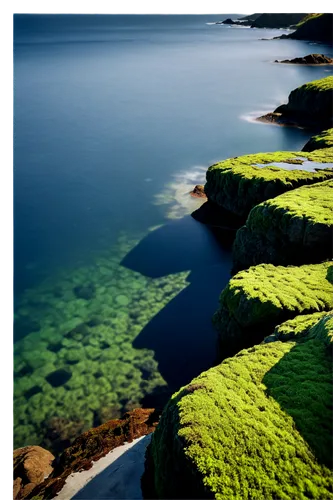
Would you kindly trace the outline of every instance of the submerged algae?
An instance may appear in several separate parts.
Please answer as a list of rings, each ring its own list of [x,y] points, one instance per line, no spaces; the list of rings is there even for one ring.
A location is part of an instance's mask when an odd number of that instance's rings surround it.
[[[332,499],[333,478],[330,469],[332,462],[332,432],[330,423],[332,419],[332,359],[325,340],[331,337],[333,330],[332,319],[325,317],[310,329],[309,336],[298,342],[276,342],[260,345],[242,351],[199,376],[173,396],[164,411],[147,452],[146,468],[143,483],[148,498],[215,498],[221,500],[233,498],[255,498],[268,500],[293,498]]]
[[[57,419],[58,425],[66,421],[66,432],[73,431],[72,439],[76,437],[78,429],[85,430],[106,419],[115,418],[125,411],[140,406],[144,397],[167,385],[159,372],[153,351],[146,349],[134,349],[132,342],[154,315],[188,285],[185,272],[154,279],[148,278],[121,266],[120,262],[138,241],[128,239],[126,235],[121,235],[116,246],[98,259],[94,265],[64,272],[40,285],[38,289],[28,290],[17,306],[16,320],[21,323],[33,316],[40,326],[38,330],[27,334],[14,344],[14,398],[15,428],[14,432],[15,448],[30,444],[51,445],[49,423]],[[77,291],[88,285],[90,291],[95,293],[89,298],[77,298]],[[37,306],[43,301],[43,309]],[[80,425],[69,425],[80,421]]]

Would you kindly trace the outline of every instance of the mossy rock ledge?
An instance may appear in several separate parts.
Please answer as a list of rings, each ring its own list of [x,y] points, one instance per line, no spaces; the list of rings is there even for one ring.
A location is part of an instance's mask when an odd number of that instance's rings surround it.
[[[327,259],[331,259],[333,255],[332,239],[333,231],[333,179],[318,184],[302,187],[261,203],[252,209],[244,226],[237,231],[233,247],[233,272],[261,263],[272,263],[278,265],[313,263],[321,262]]]
[[[191,215],[196,219],[212,225],[227,226],[238,228],[244,224],[251,209],[259,203],[301,186],[324,181],[333,177],[333,147],[308,153],[304,152],[292,152],[282,151],[247,155],[228,159],[210,166],[207,171],[206,176],[205,192],[209,200]]]
[[[316,500],[333,499],[332,454],[332,369],[332,354],[325,341],[333,335],[333,321],[331,317],[324,317],[309,330],[309,335],[297,341],[275,342],[259,345],[242,351],[196,378],[172,397],[165,409],[146,453],[146,467],[142,482],[145,498],[214,498],[220,500],[244,499],[269,500],[309,499]]]
[[[218,332],[218,342],[219,356],[221,360],[233,355],[240,350],[261,342],[266,336],[272,334],[276,326],[301,314],[309,314],[332,310],[333,306],[333,263],[326,262],[321,264],[305,265],[297,267],[291,266],[285,267],[266,264],[251,267],[247,270],[238,272],[229,282],[220,295],[219,306],[213,317],[213,322]]]
[[[309,140],[305,145],[302,150],[303,151],[307,152],[311,152],[315,150],[333,147],[333,128],[324,131],[319,134],[312,137]]]
[[[275,123],[280,125],[299,126],[306,128],[320,130],[332,127],[333,121],[333,76],[329,76],[322,79],[313,81],[305,84],[295,89],[289,94],[288,103],[280,106],[273,112],[258,118],[259,121]]]

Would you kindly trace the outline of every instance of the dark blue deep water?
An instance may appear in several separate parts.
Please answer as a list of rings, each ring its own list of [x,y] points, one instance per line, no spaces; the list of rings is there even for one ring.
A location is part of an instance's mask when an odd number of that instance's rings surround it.
[[[262,151],[300,150],[311,134],[302,130],[254,123],[252,119],[286,101],[290,90],[308,81],[330,75],[332,68],[277,65],[273,61],[319,52],[332,55],[330,47],[292,40],[258,40],[277,36],[285,31],[238,28],[209,24],[226,16],[37,16],[17,15],[14,19],[14,122],[15,372],[15,445],[42,444],[51,448],[55,428],[67,429],[70,439],[83,429],[140,404],[150,404],[154,395],[178,388],[215,362],[215,336],[210,319],[229,274],[230,250],[218,244],[212,234],[188,215],[198,204],[187,195],[193,185],[204,181],[205,169],[219,159]]]

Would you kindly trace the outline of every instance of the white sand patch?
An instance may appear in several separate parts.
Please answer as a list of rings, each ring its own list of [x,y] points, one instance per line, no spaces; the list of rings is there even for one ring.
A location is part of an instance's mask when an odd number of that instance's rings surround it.
[[[91,500],[107,499],[111,500],[142,499],[141,486],[140,480],[144,470],[144,459],[146,448],[150,441],[152,435],[147,435],[139,438],[130,443],[126,443],[116,448],[100,459],[88,470],[71,474],[67,479],[63,488],[54,498],[58,500],[82,499]]]

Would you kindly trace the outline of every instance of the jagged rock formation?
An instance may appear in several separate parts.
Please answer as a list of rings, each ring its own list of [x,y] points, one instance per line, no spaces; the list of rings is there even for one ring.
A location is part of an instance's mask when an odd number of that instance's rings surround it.
[[[237,231],[233,249],[233,270],[237,271],[261,263],[271,263],[279,265],[313,263],[333,258],[332,238],[333,232],[333,180],[324,182],[310,186],[304,186],[259,204],[251,210],[245,225]]]
[[[93,461],[97,461],[118,446],[154,431],[159,419],[159,414],[153,409],[141,409],[139,408],[127,413],[120,419],[116,420],[112,420],[96,428],[93,428],[77,437],[70,447],[66,449],[58,459],[53,471],[48,478],[32,490],[30,490],[28,496],[20,496],[19,499],[32,498],[35,500],[42,500],[53,499],[57,493],[61,490],[65,483],[66,479],[71,473],[91,469]]]
[[[332,499],[332,434],[331,430],[332,410],[332,356],[330,347],[333,331],[333,320],[331,315],[327,315],[310,328],[307,335],[292,341],[263,344],[242,351],[199,376],[173,396],[164,411],[147,452],[146,469],[142,482],[146,498],[215,498],[219,500],[229,500],[233,498],[261,498],[267,500],[292,498],[315,499]]]

